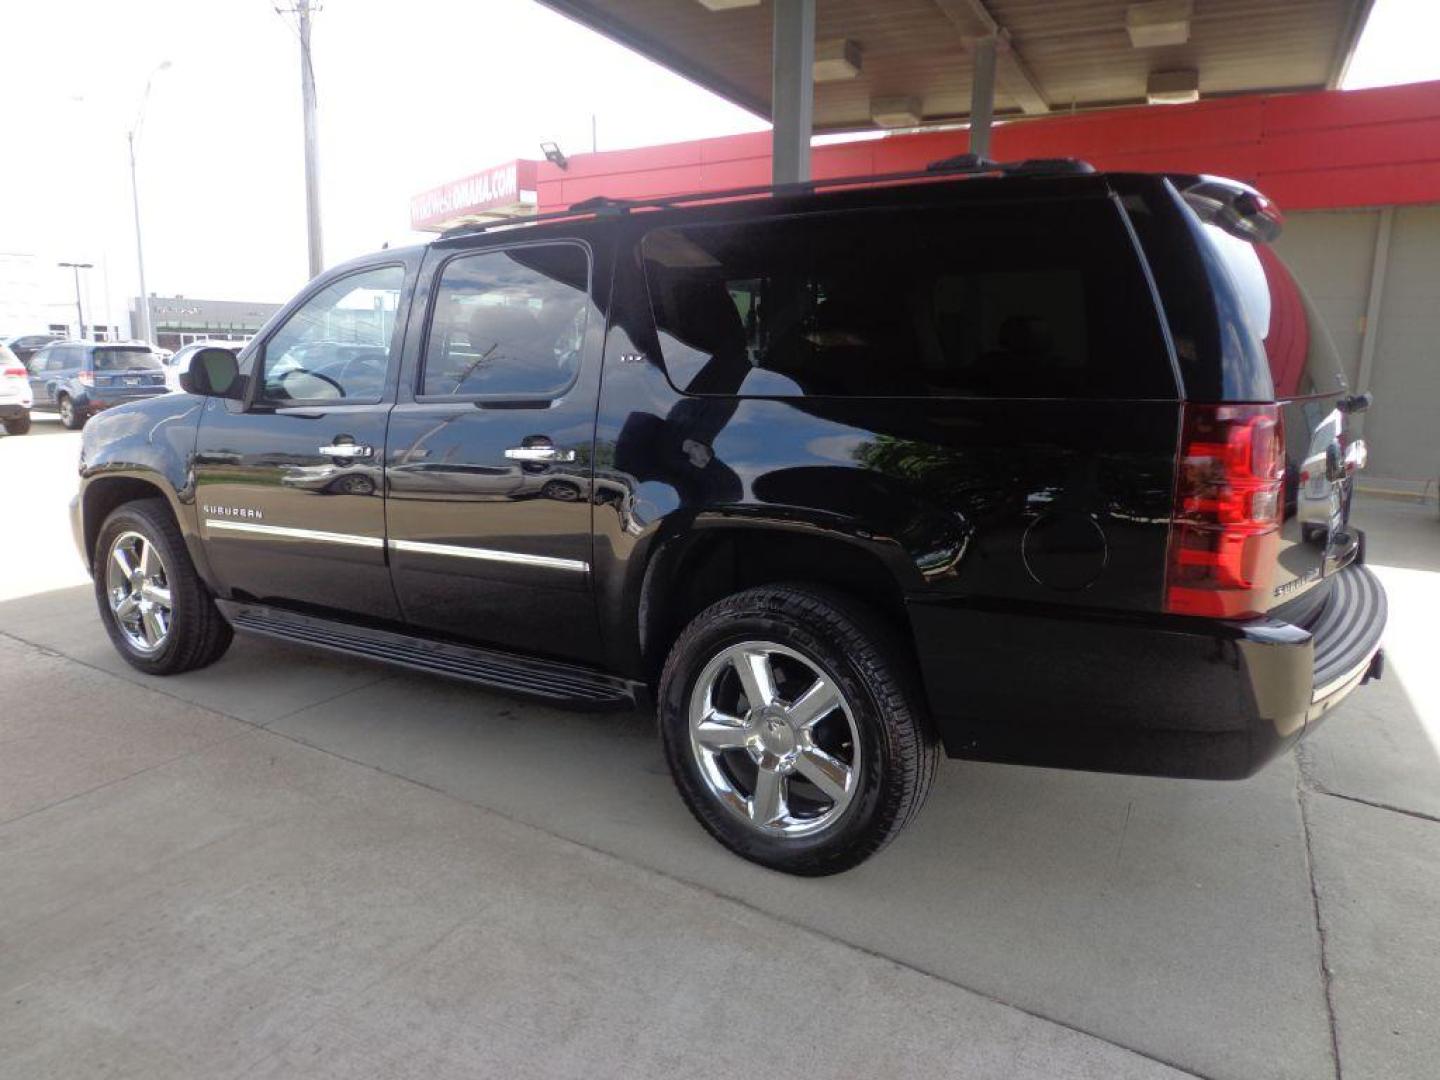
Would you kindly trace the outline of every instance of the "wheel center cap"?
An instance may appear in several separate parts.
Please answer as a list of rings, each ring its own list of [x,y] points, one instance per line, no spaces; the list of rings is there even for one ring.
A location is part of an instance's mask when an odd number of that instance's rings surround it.
[[[756,730],[762,747],[767,753],[781,759],[794,752],[796,745],[795,732],[781,710],[767,708],[760,711],[756,718]]]

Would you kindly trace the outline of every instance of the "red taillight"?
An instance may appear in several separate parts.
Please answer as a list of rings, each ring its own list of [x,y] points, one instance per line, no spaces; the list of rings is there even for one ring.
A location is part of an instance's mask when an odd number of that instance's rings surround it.
[[[1233,618],[1253,616],[1263,612],[1277,560],[1284,464],[1284,440],[1280,409],[1273,405],[1185,405],[1167,571],[1165,608],[1172,613]]]
[[[28,374],[27,369],[22,366],[15,366],[11,367],[7,367],[3,369],[3,375],[9,377],[16,377],[25,378]]]
[[[76,375],[77,382],[84,386],[91,387],[95,386],[95,376],[93,371],[83,370]]]

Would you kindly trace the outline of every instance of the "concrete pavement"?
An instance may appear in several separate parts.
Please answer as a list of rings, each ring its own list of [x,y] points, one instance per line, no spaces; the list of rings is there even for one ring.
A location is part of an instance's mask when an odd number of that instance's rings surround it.
[[[1240,784],[1204,784],[946,762],[926,814],[892,847],[854,873],[818,882],[787,879],[736,860],[700,833],[673,793],[647,717],[570,715],[434,680],[242,639],[214,669],[164,681],[139,676],[112,653],[69,545],[39,553],[39,568],[0,570],[0,669],[23,680],[0,722],[0,987],[0,1047],[0,1075],[70,1075],[109,1061],[114,1075],[191,1075],[208,1051],[217,1076],[666,1074],[766,1068],[823,1075],[1111,1076],[1316,1077],[1424,1077],[1440,1052],[1440,924],[1433,899],[1440,884],[1440,701],[1425,632],[1440,595],[1440,522],[1420,507],[1371,501],[1358,509],[1392,600],[1391,672],[1332,716],[1301,753]],[[0,440],[5,546],[49,536],[71,488],[74,435]],[[34,511],[11,518],[12,495]]]

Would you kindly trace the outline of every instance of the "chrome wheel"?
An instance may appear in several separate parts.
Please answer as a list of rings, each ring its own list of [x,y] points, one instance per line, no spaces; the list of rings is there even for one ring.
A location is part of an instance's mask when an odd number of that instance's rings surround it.
[[[59,412],[60,418],[63,424],[68,427],[73,426],[75,419],[75,415],[73,403],[68,396],[62,396],[59,402]]]
[[[150,539],[135,531],[126,531],[119,535],[111,546],[106,566],[106,589],[111,612],[117,626],[130,646],[141,653],[154,653],[164,645],[170,629],[172,617],[172,600],[167,570],[158,550]]]
[[[861,743],[853,713],[833,678],[811,660],[792,649],[767,641],[749,641],[729,646],[705,665],[690,696],[688,716],[691,748],[705,785],[720,804],[761,834],[796,838],[819,832],[839,819],[851,802],[860,783]]]

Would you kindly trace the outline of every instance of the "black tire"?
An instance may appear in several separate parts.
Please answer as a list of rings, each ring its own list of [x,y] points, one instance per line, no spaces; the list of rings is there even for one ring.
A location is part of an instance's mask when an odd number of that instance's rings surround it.
[[[57,399],[57,408],[62,425],[69,430],[81,430],[88,418],[80,409],[76,408],[70,396],[62,393]]]
[[[891,627],[867,606],[837,591],[805,585],[774,585],[753,588],[721,600],[698,615],[677,639],[664,666],[658,694],[658,716],[665,753],[676,786],[689,809],[708,832],[737,855],[777,870],[802,876],[823,876],[852,868],[884,847],[919,811],[933,781],[939,755],[911,659]],[[709,664],[729,647],[750,640],[774,642],[800,654],[834,682],[847,702],[860,739],[860,777],[848,804],[834,821],[808,836],[769,836],[724,805],[704,778],[690,739],[689,705],[697,683]]]
[[[233,638],[232,628],[220,613],[212,595],[195,570],[178,527],[164,499],[154,498],[124,504],[112,512],[101,526],[96,543],[93,567],[94,587],[101,618],[116,649],[127,662],[140,671],[154,675],[170,675],[205,667],[222,657]],[[136,648],[122,630],[111,606],[107,586],[107,569],[117,540],[128,533],[138,533],[155,546],[163,565],[171,601],[169,629],[160,647],[148,653]]]
[[[6,433],[10,435],[25,435],[31,430],[31,414],[27,411],[17,417],[5,420],[3,424]]]

